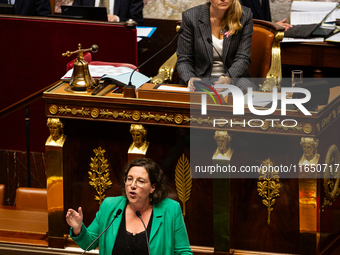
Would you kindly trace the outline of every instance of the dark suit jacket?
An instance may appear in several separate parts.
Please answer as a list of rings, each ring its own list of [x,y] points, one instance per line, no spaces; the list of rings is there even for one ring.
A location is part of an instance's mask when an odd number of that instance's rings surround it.
[[[262,7],[259,0],[240,0],[241,4],[245,6],[250,8],[253,14],[253,18],[255,19],[259,19],[264,20],[271,21],[271,15],[270,11],[269,0],[262,0]]]
[[[139,25],[143,25],[143,0],[115,0],[114,7],[114,15],[115,15],[119,17],[121,22],[125,22],[129,19],[133,19]],[[73,5],[86,6],[95,6],[95,0],[74,0]]]
[[[177,69],[182,83],[187,84],[188,80],[193,77],[205,78],[210,77],[213,65],[213,47],[208,43],[207,38],[212,39],[212,35],[210,21],[209,4],[203,4],[183,12],[181,27],[183,31],[179,37],[177,51]],[[224,36],[223,45],[222,60],[227,67],[232,78],[250,77],[249,70],[250,62],[251,46],[253,30],[253,22],[251,10],[243,6],[243,13],[240,21],[243,28],[233,35],[228,37]],[[229,29],[226,26],[226,31]],[[224,74],[229,76],[228,73]]]
[[[16,15],[35,16],[46,16],[50,14],[51,14],[51,10],[50,1],[48,0],[16,0],[15,3],[15,13]],[[0,0],[0,3],[8,3],[8,0]]]

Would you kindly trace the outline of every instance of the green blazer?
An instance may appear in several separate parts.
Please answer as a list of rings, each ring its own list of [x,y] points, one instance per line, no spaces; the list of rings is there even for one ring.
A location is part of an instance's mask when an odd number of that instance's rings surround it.
[[[153,205],[153,214],[152,225],[149,239],[150,251],[151,255],[155,255],[160,254],[164,255],[183,254],[192,254],[184,221],[179,203],[173,200],[167,198],[159,203]],[[70,234],[71,238],[83,249],[86,249],[99,234],[110,224],[118,209],[125,210],[127,199],[121,196],[117,197],[110,197],[105,199],[99,209],[94,220],[87,229],[83,223],[81,232],[78,236],[74,236],[71,227]],[[90,249],[94,249],[99,246],[100,255],[111,255],[116,240],[116,236],[122,219],[122,214],[118,216],[118,217],[109,228]]]

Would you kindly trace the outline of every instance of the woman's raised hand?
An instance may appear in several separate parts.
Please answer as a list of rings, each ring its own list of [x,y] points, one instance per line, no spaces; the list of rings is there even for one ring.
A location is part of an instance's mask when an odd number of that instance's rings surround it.
[[[66,216],[66,220],[70,227],[71,226],[73,228],[73,232],[76,236],[80,234],[83,221],[83,214],[82,209],[80,206],[78,209],[78,212],[72,209],[68,209]]]

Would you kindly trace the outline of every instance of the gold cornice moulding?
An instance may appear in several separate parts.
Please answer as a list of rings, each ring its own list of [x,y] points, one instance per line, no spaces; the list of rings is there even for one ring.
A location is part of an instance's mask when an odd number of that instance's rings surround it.
[[[132,111],[120,111],[122,112],[115,111],[111,111],[107,109],[103,109],[93,108],[91,111],[90,108],[85,108],[83,107],[79,109],[75,108],[69,108],[68,106],[64,106],[50,105],[49,108],[49,112],[53,115],[59,114],[62,115],[72,114],[74,116],[78,115],[85,116],[90,116],[93,118],[107,118],[112,117],[116,119],[120,117],[124,119],[131,119],[135,121],[146,120],[154,120],[158,122],[160,121],[169,122],[169,123],[173,122],[179,125],[182,124],[186,124],[191,121],[190,117],[180,114],[181,113],[175,114],[154,114],[150,112],[144,113],[143,111],[142,113],[136,110]]]

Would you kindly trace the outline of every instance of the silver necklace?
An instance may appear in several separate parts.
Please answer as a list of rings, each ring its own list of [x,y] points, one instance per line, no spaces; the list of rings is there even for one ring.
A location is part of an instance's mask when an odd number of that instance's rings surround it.
[[[218,26],[220,29],[220,35],[223,35],[225,26],[222,27],[218,25],[214,17],[213,20],[216,26]]]

